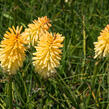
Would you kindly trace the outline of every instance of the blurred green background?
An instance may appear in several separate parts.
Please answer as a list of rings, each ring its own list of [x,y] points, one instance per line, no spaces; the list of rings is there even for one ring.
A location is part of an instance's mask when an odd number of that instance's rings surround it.
[[[47,16],[51,21],[52,26],[50,31],[62,33],[65,38],[62,58],[60,67],[57,70],[58,74],[53,77],[46,79],[41,78],[38,74],[34,72],[34,68],[32,64],[32,53],[34,49],[29,50],[27,53],[27,58],[22,69],[13,77],[13,101],[14,109],[109,109],[109,76],[108,59],[95,60],[93,59],[94,53],[94,47],[93,42],[97,41],[97,37],[100,35],[100,31],[109,23],[109,0],[69,0],[66,2],[63,0],[0,0],[0,39],[2,39],[5,32],[8,28],[12,26],[22,25],[25,29],[30,22],[31,24],[33,20],[43,16]],[[7,94],[8,90],[7,85],[6,76],[0,68],[0,109],[8,109],[8,96]]]

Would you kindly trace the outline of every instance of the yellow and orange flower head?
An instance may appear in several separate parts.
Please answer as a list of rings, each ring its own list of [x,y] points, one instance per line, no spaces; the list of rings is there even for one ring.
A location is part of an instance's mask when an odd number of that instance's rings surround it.
[[[95,48],[94,47],[95,53],[95,54],[94,58],[101,57],[105,57],[109,55],[109,25],[107,25],[104,30],[102,30],[99,37],[98,38],[98,42],[94,42]]]
[[[62,35],[58,33],[53,35],[52,33],[46,32],[41,38],[39,42],[38,40],[38,44],[39,45],[35,46],[36,50],[36,53],[33,53],[34,57],[33,58],[33,64],[35,67],[36,72],[37,72],[41,75],[46,78],[47,77],[51,75],[57,71],[54,69],[60,65],[60,62],[59,62],[61,59],[62,49],[59,49],[63,47],[63,44],[62,43],[64,39],[64,37],[62,37]]]
[[[26,37],[25,39],[26,39],[34,46],[40,38],[42,36],[43,32],[48,31],[49,27],[51,26],[50,21],[47,17],[47,16],[43,17],[37,19],[39,20],[34,20],[32,24],[29,24],[27,30],[26,28],[23,34],[23,36],[27,36]]]
[[[26,44],[26,43],[22,38],[20,33],[22,29],[22,25],[21,27],[17,26],[16,30],[14,26],[11,27],[13,28],[9,28],[9,31],[11,32],[6,31],[6,34],[4,34],[4,37],[2,41],[1,40],[0,49],[0,58],[1,66],[5,72],[6,72],[10,75],[16,74],[17,71],[21,66],[22,68],[23,62],[25,59],[25,53],[26,47],[25,49],[24,44]]]

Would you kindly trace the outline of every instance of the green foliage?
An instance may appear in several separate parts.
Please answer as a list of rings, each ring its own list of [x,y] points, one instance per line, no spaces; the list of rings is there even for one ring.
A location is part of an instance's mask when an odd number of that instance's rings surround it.
[[[3,35],[7,29],[13,25],[21,25],[25,27],[35,19],[39,17],[46,16],[51,19],[52,26],[51,29],[54,32],[58,32],[64,35],[65,37],[63,52],[63,56],[61,62],[61,64],[57,71],[58,72],[56,76],[45,80],[38,75],[38,74],[34,72],[34,68],[32,64],[32,53],[34,50],[32,49],[27,52],[27,58],[22,69],[18,73],[17,75],[13,76],[12,90],[13,90],[12,94],[13,98],[13,106],[17,109],[109,109],[109,83],[107,79],[109,70],[108,67],[108,60],[104,59],[104,60],[93,60],[94,53],[94,49],[93,42],[95,42],[100,33],[101,30],[108,24],[109,20],[109,16],[108,12],[109,6],[109,0],[70,0],[67,3],[62,0],[0,0],[0,39],[2,39]],[[8,109],[8,94],[7,96],[8,88],[7,81],[5,81],[6,77],[0,68],[0,109]]]

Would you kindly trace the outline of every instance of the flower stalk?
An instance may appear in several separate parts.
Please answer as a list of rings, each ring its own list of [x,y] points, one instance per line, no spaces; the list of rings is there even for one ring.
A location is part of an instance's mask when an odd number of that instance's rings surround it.
[[[13,77],[9,76],[9,88],[8,86],[9,90],[9,93],[8,91],[9,97],[9,109],[12,109],[13,106],[12,101],[12,78]]]
[[[84,72],[85,71],[85,67],[86,55],[86,37],[85,26],[84,15],[83,18],[83,22],[82,20],[83,26],[83,51],[84,57],[82,65],[82,71]]]

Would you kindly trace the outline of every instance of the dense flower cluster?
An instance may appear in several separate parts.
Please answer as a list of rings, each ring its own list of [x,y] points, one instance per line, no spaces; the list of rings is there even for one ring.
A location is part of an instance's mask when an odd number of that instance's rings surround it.
[[[98,42],[94,42],[95,48],[94,47],[95,53],[95,54],[94,58],[101,57],[107,57],[105,56],[109,55],[109,25],[107,25],[104,30],[102,30],[99,37],[98,38]]]
[[[55,68],[59,66],[60,62],[59,62],[61,59],[62,50],[60,48],[64,47],[63,46],[63,44],[60,44],[63,42],[64,38],[63,36],[62,38],[62,35],[58,33],[53,35],[52,33],[46,32],[47,33],[43,34],[42,38],[41,38],[39,42],[38,40],[38,45],[35,47],[37,52],[32,55],[34,55],[33,60],[34,60],[33,63],[35,67],[35,70],[44,77],[50,76],[51,74],[56,72],[55,69]]]
[[[6,73],[7,71],[9,75],[11,74],[15,74],[16,72],[19,68],[20,67],[22,67],[23,63],[23,62],[25,59],[25,53],[26,47],[25,49],[24,44],[26,44],[26,43],[22,38],[20,34],[20,33],[22,29],[22,27],[18,28],[20,27],[17,26],[16,30],[14,26],[12,28],[9,28],[10,32],[6,31],[6,34],[4,34],[4,37],[2,41],[1,40],[0,49],[0,56],[1,66]]]
[[[27,41],[33,45],[33,46],[36,45],[37,42],[45,31],[49,31],[48,30],[51,25],[49,22],[51,21],[47,18],[47,16],[40,18],[37,19],[39,20],[34,20],[32,24],[29,24],[27,29],[25,29],[24,33],[22,33],[24,37],[25,40],[29,40]]]
[[[41,76],[46,77],[47,77],[55,73],[56,71],[55,67],[56,68],[59,66],[61,58],[63,44],[61,43],[64,41],[64,37],[61,34],[57,33],[49,33],[49,27],[51,26],[50,21],[47,17],[48,16],[44,16],[46,17],[38,18],[38,20],[34,20],[33,23],[28,25],[28,26],[23,33],[21,33],[22,27],[17,26],[16,30],[15,27],[9,28],[10,32],[6,31],[6,34],[4,34],[4,37],[0,45],[0,58],[1,66],[5,72],[6,72],[10,75],[12,74],[16,74],[17,70],[24,65],[23,64],[26,55],[25,53],[26,49],[25,44],[31,44],[36,48],[36,52],[34,53],[33,54],[33,64],[35,68],[35,71],[39,73]]]

